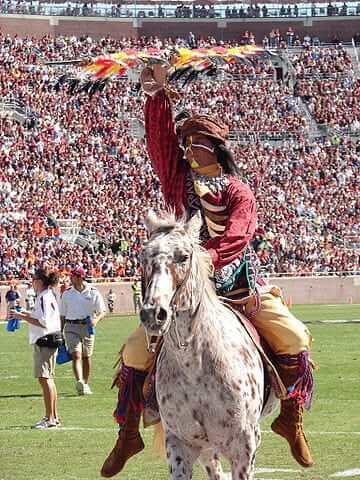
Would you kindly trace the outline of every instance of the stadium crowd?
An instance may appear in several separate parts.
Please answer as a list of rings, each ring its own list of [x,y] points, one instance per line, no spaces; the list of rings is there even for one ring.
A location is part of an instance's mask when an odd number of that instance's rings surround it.
[[[25,105],[33,121],[20,124],[10,115],[0,117],[0,280],[28,277],[38,264],[51,264],[65,274],[75,265],[82,265],[91,277],[132,277],[139,274],[138,253],[145,234],[141,220],[147,208],[161,209],[162,201],[159,183],[151,168],[143,139],[134,137],[132,130],[134,118],[143,119],[143,99],[137,94],[134,83],[125,79],[110,83],[105,90],[90,97],[86,93],[73,96],[65,90],[56,91],[53,87],[62,70],[42,65],[41,59],[56,60],[93,56],[127,47],[139,48],[154,47],[163,48],[186,44],[184,39],[160,41],[157,37],[115,40],[106,37],[97,42],[90,38],[65,37],[34,39],[0,34],[0,101]],[[252,64],[237,64],[226,69],[234,78],[225,82],[207,79],[189,84],[179,108],[222,114],[232,130],[263,132],[292,132],[294,139],[279,146],[265,144],[231,145],[244,177],[256,193],[259,211],[259,227],[254,244],[261,262],[273,272],[305,273],[312,272],[355,271],[359,263],[358,253],[344,244],[344,239],[358,234],[359,206],[358,191],[359,147],[348,141],[340,139],[314,143],[307,139],[308,121],[288,87],[274,81],[274,72],[269,60],[257,60]],[[336,49],[329,49],[325,55],[317,55],[315,62],[305,53],[293,61],[299,75],[311,65],[311,73],[324,69],[324,62],[333,69],[340,64],[350,71],[352,62]],[[98,243],[83,247],[64,240],[58,224],[60,219],[76,220],[80,228],[95,234]],[[216,41],[212,38],[197,40],[198,46],[211,46]],[[333,118],[342,123],[343,114],[334,107]],[[328,97],[320,91],[322,102]]]
[[[314,48],[293,56],[292,60],[298,81],[294,91],[305,100],[311,113],[319,124],[325,124],[333,128],[340,128],[347,127],[353,132],[359,132],[360,126],[359,82],[355,77],[351,57],[341,45],[334,48]]]

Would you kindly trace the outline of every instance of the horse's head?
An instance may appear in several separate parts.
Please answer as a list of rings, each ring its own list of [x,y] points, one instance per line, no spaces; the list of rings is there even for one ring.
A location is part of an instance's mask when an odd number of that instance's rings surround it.
[[[181,221],[176,221],[172,214],[160,217],[150,212],[145,222],[146,227],[150,237],[142,252],[142,259],[145,288],[143,304],[140,314],[141,320],[149,335],[164,335],[169,330],[174,308],[181,309],[190,308],[190,304],[183,299],[186,294],[186,284],[194,264],[194,249],[198,248],[201,219],[197,214],[189,222]]]

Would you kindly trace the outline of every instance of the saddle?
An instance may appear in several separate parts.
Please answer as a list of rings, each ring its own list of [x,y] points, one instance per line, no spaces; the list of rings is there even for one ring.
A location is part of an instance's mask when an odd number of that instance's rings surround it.
[[[240,300],[223,297],[221,299],[226,307],[232,311],[236,316],[248,335],[251,339],[261,356],[263,363],[265,374],[265,380],[264,384],[265,392],[265,397],[264,406],[270,393],[270,386],[273,387],[277,397],[282,400],[286,400],[288,393],[286,387],[282,381],[273,359],[272,361],[273,354],[270,348],[264,339],[259,334],[249,318],[247,318],[241,310],[239,310],[239,305],[244,305],[248,299],[247,296]]]

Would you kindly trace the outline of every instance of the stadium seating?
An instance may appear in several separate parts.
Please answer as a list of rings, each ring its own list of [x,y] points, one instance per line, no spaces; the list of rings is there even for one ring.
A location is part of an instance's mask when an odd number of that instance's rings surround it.
[[[93,278],[133,277],[139,274],[138,254],[145,234],[141,219],[147,208],[162,208],[160,185],[149,164],[144,140],[133,135],[132,127],[143,118],[143,100],[136,93],[130,80],[113,81],[103,92],[89,98],[85,93],[73,97],[65,90],[55,91],[53,87],[62,70],[43,66],[41,58],[58,60],[83,56],[92,56],[126,47],[167,46],[185,43],[182,39],[161,41],[157,37],[115,40],[106,37],[97,42],[88,37],[53,38],[46,36],[38,40],[0,34],[0,98],[3,103],[25,105],[32,116],[32,122],[22,122],[6,112],[0,114],[0,280],[28,278],[37,264],[48,263],[66,274],[74,264],[82,264]],[[249,182],[258,199],[259,225],[254,244],[262,265],[272,272],[300,274],[358,270],[358,252],[345,241],[358,235],[359,221],[358,175],[360,146],[355,142],[335,135],[315,142],[310,135],[311,126],[297,98],[289,87],[274,80],[274,70],[268,60],[258,60],[252,65],[240,64],[229,67],[224,78],[198,81],[188,87],[186,98],[181,107],[205,113],[221,114],[239,138],[247,138],[243,143],[233,142],[231,146],[245,181]],[[360,119],[359,102],[359,82],[353,79],[351,59],[343,51],[333,48],[323,54],[311,49],[292,59],[297,78],[295,93],[305,100],[317,121],[348,128]],[[289,133],[286,143],[271,143],[258,140]],[[77,228],[73,238],[61,226],[73,221]],[[199,46],[213,45],[215,39],[202,39]],[[325,74],[342,73],[342,78],[320,78]],[[83,242],[75,241],[82,231]]]

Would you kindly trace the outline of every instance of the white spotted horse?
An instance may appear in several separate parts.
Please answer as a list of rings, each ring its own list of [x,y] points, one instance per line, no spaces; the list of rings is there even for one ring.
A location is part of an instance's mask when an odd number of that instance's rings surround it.
[[[255,454],[260,442],[260,421],[263,416],[271,413],[277,405],[277,399],[272,388],[265,406],[264,393],[264,368],[260,354],[235,314],[220,301],[209,278],[211,262],[207,252],[199,246],[200,219],[196,216],[189,221],[177,221],[171,213],[157,216],[152,212],[145,221],[150,237],[142,252],[145,288],[141,319],[148,336],[163,336],[163,345],[157,361],[156,376],[156,395],[161,419],[165,433],[166,453],[172,480],[191,480],[194,462],[202,463],[210,480],[223,480],[228,477],[222,470],[219,455],[224,457],[231,463],[232,479],[237,480],[253,480],[255,472]]]

